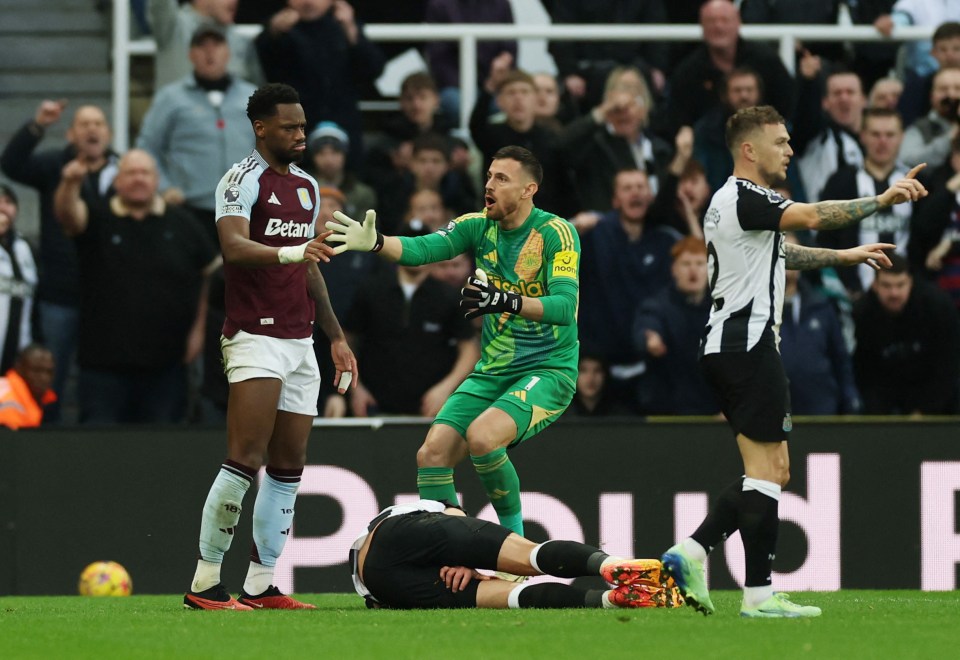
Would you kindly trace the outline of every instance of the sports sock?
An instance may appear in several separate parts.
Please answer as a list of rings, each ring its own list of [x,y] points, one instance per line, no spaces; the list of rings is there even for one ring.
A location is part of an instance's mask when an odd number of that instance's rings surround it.
[[[738,528],[739,505],[742,494],[744,478],[741,477],[723,489],[719,497],[705,519],[694,533],[690,537],[700,545],[708,554],[719,544],[735,532]]]
[[[509,609],[530,608],[550,609],[581,608],[589,607],[596,608],[603,607],[603,597],[605,592],[601,590],[586,590],[578,587],[557,583],[543,583],[530,585],[520,585],[508,594],[508,605]]]
[[[254,507],[253,522],[253,543],[251,549],[251,562],[243,588],[244,592],[252,596],[261,594],[272,584],[273,570],[287,540],[294,517],[294,507],[303,469],[283,469],[267,466],[266,475],[260,486]]]
[[[568,541],[548,541],[538,545],[531,551],[530,558],[531,565],[540,572],[557,577],[568,578],[584,576],[599,575],[602,564],[610,556],[597,548],[576,542]]]
[[[425,500],[446,501],[452,504],[459,504],[453,477],[454,469],[447,467],[422,467],[417,469],[417,485],[420,498]]]
[[[513,465],[509,459],[505,448],[499,448],[487,454],[479,456],[471,456],[471,460],[498,516],[501,525],[522,536],[524,532],[521,505],[519,478]]]
[[[780,486],[772,482],[748,478],[744,480],[738,522],[745,553],[746,572],[745,587],[766,587],[771,585],[772,564],[775,557],[779,523],[778,512],[778,503],[780,492]]]
[[[233,539],[234,531],[242,511],[242,500],[257,470],[228,459],[222,465],[209,491],[203,508],[199,544],[199,555],[197,568],[191,586],[191,592],[201,592],[220,583],[220,568],[225,552],[229,549]]]

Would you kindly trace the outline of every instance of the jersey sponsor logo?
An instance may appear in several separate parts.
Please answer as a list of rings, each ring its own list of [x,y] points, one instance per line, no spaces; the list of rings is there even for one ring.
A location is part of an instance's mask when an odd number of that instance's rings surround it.
[[[552,267],[552,277],[561,277],[576,278],[577,274],[578,253],[574,251],[560,251],[555,254]]]
[[[227,204],[231,204],[235,203],[239,200],[241,193],[240,187],[236,184],[231,184],[225,188],[223,195],[224,200]]]
[[[222,207],[222,215],[238,214],[242,213],[243,209],[241,205],[237,204],[227,204]]]
[[[309,191],[305,188],[298,188],[297,190],[298,198],[303,208],[308,211],[313,209],[313,201],[310,196]]]
[[[488,274],[488,279],[492,286],[501,291],[506,291],[516,293],[529,297],[540,297],[544,295],[543,283],[536,280],[529,281],[521,279],[517,283],[509,282],[495,275]]]
[[[274,192],[271,192],[271,194],[268,200],[268,204],[281,205],[281,203]]]
[[[289,221],[285,222],[279,219],[273,218],[269,218],[264,234],[266,236],[297,237],[308,237],[309,235],[311,224],[309,223]]]

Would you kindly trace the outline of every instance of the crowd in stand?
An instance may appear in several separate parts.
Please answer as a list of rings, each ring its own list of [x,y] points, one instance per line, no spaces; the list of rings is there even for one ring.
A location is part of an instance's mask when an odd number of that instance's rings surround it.
[[[44,345],[54,365],[53,377],[17,392],[45,410],[44,424],[66,419],[59,403],[75,381],[79,423],[170,423],[223,420],[227,389],[218,358],[224,294],[214,215],[214,190],[222,174],[254,148],[245,101],[261,82],[285,82],[299,90],[308,124],[306,168],[321,184],[320,224],[339,209],[354,217],[374,207],[383,233],[413,236],[441,228],[458,215],[482,209],[482,175],[493,153],[507,144],[529,148],[545,167],[535,204],[572,222],[582,241],[580,305],[581,377],[569,415],[717,415],[719,410],[696,365],[710,302],[702,221],[713,193],[733,172],[723,133],[726,119],[739,108],[770,103],[787,119],[795,154],[782,195],[804,201],[875,196],[919,162],[929,198],[888,209],[843,232],[787,237],[803,244],[841,248],[875,241],[897,244],[893,268],[876,274],[869,268],[789,274],[780,346],[790,381],[794,414],[954,414],[960,406],[960,7],[921,0],[860,0],[849,17],[888,35],[899,24],[936,26],[931,44],[894,44],[799,43],[793,76],[769,46],[740,37],[741,23],[838,23],[839,1],[703,0],[675,4],[659,0],[541,0],[556,24],[700,22],[704,37],[699,43],[566,41],[549,44],[558,74],[521,70],[513,41],[480,41],[477,92],[467,134],[460,133],[459,57],[454,42],[419,44],[428,68],[405,77],[395,117],[364,118],[358,105],[392,53],[365,37],[365,21],[382,22],[377,3],[342,0],[268,2],[145,0],[139,16],[157,43],[155,95],[130,152],[114,153],[102,109],[45,100],[2,148],[0,168],[7,178],[40,193],[40,237],[35,250],[17,234],[16,191],[0,184],[0,342],[0,388]],[[322,266],[333,304],[360,362],[361,386],[344,398],[331,387],[332,368],[322,332],[315,339],[326,383],[318,406],[326,416],[432,415],[478,359],[476,329],[459,315],[457,291],[474,268],[467,256],[421,268],[393,268],[369,254],[347,253]],[[509,0],[429,0],[410,4],[405,23],[512,23]],[[44,132],[56,122],[69,122],[66,148],[43,149]],[[238,14],[264,23],[258,37],[246,39],[236,28]]]

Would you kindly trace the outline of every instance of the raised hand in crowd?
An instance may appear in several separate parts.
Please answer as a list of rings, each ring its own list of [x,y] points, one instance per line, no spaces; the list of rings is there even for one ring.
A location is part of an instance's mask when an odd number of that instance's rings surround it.
[[[341,26],[348,40],[352,44],[356,44],[359,34],[353,7],[345,0],[335,0],[333,4],[333,16]]]
[[[68,103],[67,99],[61,99],[57,100],[43,100],[38,107],[34,118],[34,122],[41,127],[45,128],[57,122],[61,118],[62,114]]]
[[[272,34],[280,34],[288,32],[291,29],[300,21],[300,15],[294,8],[286,7],[272,16],[269,22],[269,29]]]
[[[485,83],[485,87],[488,92],[492,94],[496,93],[500,84],[513,67],[513,57],[511,53],[507,52],[502,52],[492,60],[488,77]]]

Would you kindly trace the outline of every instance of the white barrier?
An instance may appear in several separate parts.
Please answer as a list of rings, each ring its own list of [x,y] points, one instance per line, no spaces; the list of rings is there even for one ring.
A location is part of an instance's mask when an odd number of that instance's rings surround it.
[[[466,128],[477,90],[476,63],[476,43],[483,40],[534,39],[585,41],[699,41],[702,35],[699,25],[646,24],[640,25],[511,25],[447,24],[371,24],[364,27],[365,34],[373,41],[458,41],[460,54],[461,128]],[[932,27],[897,27],[892,38],[883,37],[871,26],[795,25],[744,25],[740,31],[744,39],[779,42],[778,52],[788,71],[793,72],[796,41],[896,42],[929,39],[933,31]],[[130,57],[136,55],[152,55],[157,50],[152,39],[131,40],[129,36],[130,16],[129,0],[114,0],[113,17],[113,72],[112,87],[114,146],[121,154],[129,147],[129,91]],[[254,36],[262,30],[260,25],[239,25],[240,32]]]

